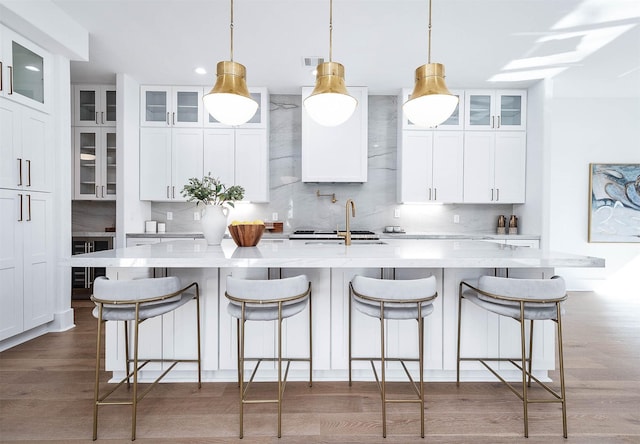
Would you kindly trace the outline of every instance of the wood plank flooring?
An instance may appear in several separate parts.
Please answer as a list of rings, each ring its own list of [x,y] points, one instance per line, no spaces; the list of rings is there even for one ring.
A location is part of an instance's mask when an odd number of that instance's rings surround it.
[[[395,405],[388,408],[388,431],[386,441],[381,435],[379,396],[374,382],[358,382],[349,388],[346,382],[318,382],[310,389],[303,383],[288,383],[285,395],[282,439],[276,439],[275,405],[249,406],[245,412],[245,443],[398,443],[417,442],[462,443],[640,443],[640,300],[589,293],[573,293],[568,301],[564,322],[569,438],[563,440],[560,407],[555,405],[533,405],[530,409],[530,438],[522,437],[522,404],[508,389],[497,383],[431,383],[427,383],[426,434],[424,441],[419,438],[419,415],[415,405]],[[50,334],[0,353],[0,442],[91,442],[95,330],[90,303],[74,300],[77,327],[67,332]],[[170,443],[219,443],[238,442],[238,390],[235,383],[205,383],[200,391],[193,383],[159,385],[139,404],[137,442]],[[99,442],[130,442],[130,409],[126,407],[104,407],[100,413]],[[394,384],[395,393],[404,393],[405,387]]]

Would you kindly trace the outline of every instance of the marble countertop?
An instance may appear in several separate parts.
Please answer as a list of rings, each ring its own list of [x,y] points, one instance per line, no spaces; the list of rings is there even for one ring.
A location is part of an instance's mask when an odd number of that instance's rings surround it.
[[[431,240],[385,239],[378,242],[356,241],[349,247],[334,242],[276,239],[262,239],[257,247],[237,247],[232,240],[226,239],[218,246],[208,246],[205,240],[166,242],[70,256],[63,264],[71,266],[108,267],[150,267],[195,268],[240,267],[315,268],[385,267],[391,268],[535,268],[576,267],[604,267],[605,261],[601,258],[512,246],[484,241],[440,239]]]
[[[72,238],[81,237],[85,237],[83,238],[92,237],[107,237],[111,238],[115,237],[116,232],[107,232],[101,231],[103,232],[81,231],[76,231],[72,232]]]

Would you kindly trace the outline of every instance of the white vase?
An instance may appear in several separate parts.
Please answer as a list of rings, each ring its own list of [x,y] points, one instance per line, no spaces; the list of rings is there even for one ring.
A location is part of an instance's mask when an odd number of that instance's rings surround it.
[[[203,233],[208,245],[220,245],[224,235],[227,224],[228,208],[217,205],[207,205],[203,210],[201,221]]]

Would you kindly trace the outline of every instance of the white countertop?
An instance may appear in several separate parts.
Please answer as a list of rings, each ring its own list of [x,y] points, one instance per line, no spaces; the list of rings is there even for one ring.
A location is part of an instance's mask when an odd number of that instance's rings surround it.
[[[233,240],[225,239],[220,246],[208,246],[205,240],[186,240],[145,245],[71,256],[63,264],[71,266],[108,267],[144,267],[197,268],[240,267],[312,268],[384,267],[389,268],[534,268],[576,267],[603,267],[605,259],[480,241],[441,239],[431,240],[383,239],[384,244],[360,244],[356,241],[350,246],[316,241],[273,239],[262,239],[257,247],[237,247]]]

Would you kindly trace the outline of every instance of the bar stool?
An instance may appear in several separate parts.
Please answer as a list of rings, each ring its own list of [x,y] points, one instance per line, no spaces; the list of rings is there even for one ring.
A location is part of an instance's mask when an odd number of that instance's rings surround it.
[[[96,305],[92,314],[98,319],[93,420],[93,440],[97,440],[98,407],[106,405],[132,405],[131,436],[132,442],[136,437],[136,426],[137,404],[162,378],[180,362],[195,362],[198,367],[198,387],[201,387],[200,317],[199,288],[195,282],[182,289],[179,277],[131,280],[110,280],[105,277],[98,277],[94,282],[92,300]],[[196,300],[197,330],[197,359],[151,359],[139,357],[139,325],[145,320],[168,313],[184,305],[192,299]],[[126,360],[126,376],[111,389],[100,395],[99,382],[101,339],[101,330],[105,321],[124,321],[125,356]],[[144,392],[138,395],[138,371],[151,362],[171,363]],[[125,401],[107,401],[107,398],[126,382],[131,389],[130,378],[133,377],[133,389],[130,399]],[[130,355],[129,323],[133,322],[133,359]]]
[[[295,277],[270,280],[251,280],[235,278],[231,276],[227,277],[225,296],[230,300],[227,309],[229,314],[237,319],[237,331],[238,381],[240,392],[239,415],[239,437],[243,439],[243,421],[245,404],[277,403],[278,409],[277,436],[281,438],[281,424],[282,400],[291,361],[309,362],[309,386],[312,386],[312,332],[311,285],[305,274]],[[282,356],[282,321],[303,311],[309,304],[309,358],[288,358]],[[277,357],[245,357],[245,321],[277,321]],[[264,361],[277,362],[278,384],[278,390],[277,399],[248,399],[248,390],[254,379],[260,365]],[[258,361],[246,386],[244,380],[244,361]],[[283,378],[282,368],[282,361],[286,361],[286,367]]]
[[[424,362],[424,318],[434,311],[433,302],[437,296],[435,276],[431,276],[427,278],[407,280],[388,280],[365,277],[357,275],[350,281],[349,316],[349,385],[352,385],[352,361],[370,361],[381,394],[382,408],[383,438],[386,437],[386,403],[418,403],[420,407],[421,429],[421,437],[424,437],[424,382],[423,378]],[[418,341],[419,345],[418,358],[411,358],[387,357],[385,349],[385,319],[407,320],[412,319],[418,321]],[[352,304],[360,313],[380,319],[380,357],[352,357]],[[385,366],[387,361],[399,361],[408,377],[418,398],[387,399]],[[419,386],[416,385],[404,362],[419,362]],[[373,361],[381,361],[381,375],[380,380]]]
[[[457,385],[460,381],[460,361],[478,361],[510,389],[523,403],[524,425],[524,436],[528,438],[528,404],[533,403],[562,403],[563,436],[567,439],[567,427],[562,338],[562,323],[561,318],[564,311],[561,303],[567,299],[565,282],[561,277],[555,276],[549,280],[504,278],[491,276],[481,276],[477,282],[461,282],[459,288],[457,363]],[[461,303],[463,298],[488,311],[514,319],[520,323],[520,356],[515,358],[497,357],[480,358],[476,357],[460,357],[461,341]],[[559,364],[560,388],[559,393],[548,385],[542,382],[532,374],[533,329],[534,320],[551,320],[555,322]],[[509,362],[521,371],[522,375],[521,389],[514,387],[486,362],[499,361]],[[528,390],[532,379],[553,396],[547,398],[530,399]],[[530,321],[528,348],[530,356],[527,356],[526,344],[525,319]]]

